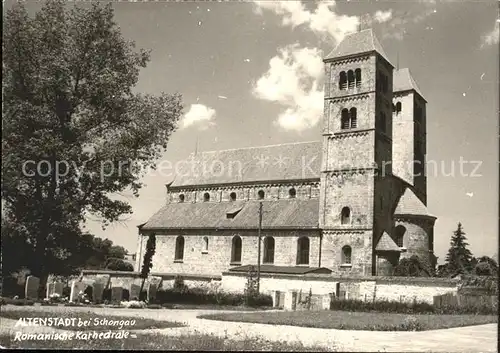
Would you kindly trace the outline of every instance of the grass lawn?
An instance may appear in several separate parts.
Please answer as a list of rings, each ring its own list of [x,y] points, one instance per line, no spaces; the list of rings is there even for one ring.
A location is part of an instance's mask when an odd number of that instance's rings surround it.
[[[89,312],[48,312],[18,309],[4,311],[6,310],[0,310],[0,317],[3,318],[17,320],[21,318],[42,318],[73,319],[85,321],[89,321],[90,325],[86,327],[80,327],[76,325],[64,326],[54,326],[54,328],[60,328],[66,330],[73,331],[92,330],[90,331],[127,330],[156,329],[164,328],[181,327],[186,325],[180,323],[165,321],[159,321],[151,319],[133,317],[119,316],[105,316]],[[115,323],[124,320],[122,328]]]
[[[329,311],[293,311],[289,312],[269,312],[247,313],[224,313],[218,314],[200,315],[199,318],[224,321],[245,322],[280,325],[286,325],[308,327],[353,330],[386,331],[421,331],[457,327],[494,323],[498,322],[498,316],[474,315],[435,315],[431,314],[413,315],[385,313],[363,312]]]
[[[306,347],[299,343],[293,343],[275,342],[252,339],[247,338],[242,340],[236,341],[210,335],[201,335],[201,334],[172,337],[158,334],[139,334],[135,337],[129,337],[125,339],[92,340],[40,341],[29,340],[23,341],[14,341],[14,336],[4,335],[0,335],[0,345],[7,348],[30,349],[58,349],[119,350],[181,350],[204,351],[260,351],[264,350],[269,351],[330,352],[333,350],[320,347]]]

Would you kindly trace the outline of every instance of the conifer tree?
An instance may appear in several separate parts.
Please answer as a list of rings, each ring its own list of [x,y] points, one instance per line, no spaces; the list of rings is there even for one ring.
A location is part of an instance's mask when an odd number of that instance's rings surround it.
[[[469,273],[473,270],[473,263],[472,265],[473,256],[471,252],[468,248],[467,238],[465,236],[465,232],[463,231],[462,224],[459,222],[456,230],[451,238],[450,247],[446,256],[444,265],[440,269],[440,276],[446,277]]]

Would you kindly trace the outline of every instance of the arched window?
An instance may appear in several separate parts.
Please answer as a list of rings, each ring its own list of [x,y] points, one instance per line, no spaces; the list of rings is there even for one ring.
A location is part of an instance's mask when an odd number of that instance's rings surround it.
[[[345,71],[341,71],[339,77],[339,88],[340,90],[344,90],[347,89],[347,76]]]
[[[258,199],[264,199],[265,195],[265,192],[263,190],[259,190],[258,193]]]
[[[208,252],[208,248],[209,242],[208,237],[204,236],[206,237],[203,237],[203,252]]]
[[[297,265],[308,265],[309,263],[309,249],[310,245],[309,238],[307,237],[302,237],[298,239],[297,244]]]
[[[231,192],[230,195],[230,199],[231,201],[235,201],[236,199],[236,194],[235,192]]]
[[[394,233],[394,238],[393,238],[397,246],[402,247],[404,246],[404,236],[406,232],[406,228],[404,226],[400,225],[399,225],[395,228]]]
[[[357,109],[355,108],[351,108],[350,111],[350,127],[352,128],[356,128],[357,126]]]
[[[295,188],[291,188],[289,191],[289,197],[291,198],[295,198],[296,196],[296,192]]]
[[[184,238],[183,236],[179,236],[176,238],[175,255],[175,260],[183,260],[184,252],[184,242],[185,244]]]
[[[342,256],[341,263],[344,264],[352,264],[352,260],[351,256],[352,254],[352,250],[350,246],[344,246],[342,249]]]
[[[263,263],[267,263],[270,264],[274,263],[274,259],[275,241],[273,237],[265,237],[264,240],[264,250]]]
[[[241,263],[242,247],[242,240],[240,236],[234,236],[232,240],[231,260],[231,263]]]
[[[180,194],[179,197],[179,202],[182,202],[180,203],[184,202],[185,198],[185,195],[184,194]]]
[[[342,110],[341,115],[341,129],[349,129],[350,125],[349,112],[346,108]]]
[[[355,70],[355,75],[356,87],[360,87],[361,85],[361,68],[360,70],[359,68]]]
[[[381,130],[382,132],[386,132],[386,126],[387,122],[386,120],[386,116],[384,112],[381,112],[380,115],[380,122]]]
[[[402,104],[401,102],[397,102],[395,108],[396,114],[400,114],[402,110]]]
[[[208,202],[210,199],[210,194],[208,193],[204,193],[203,201],[206,202]]]
[[[348,87],[349,89],[354,88],[355,83],[355,79],[354,72],[351,70],[349,70],[347,75],[348,79]]]
[[[343,207],[341,213],[341,224],[344,225],[350,224],[350,220],[351,212],[349,207]]]

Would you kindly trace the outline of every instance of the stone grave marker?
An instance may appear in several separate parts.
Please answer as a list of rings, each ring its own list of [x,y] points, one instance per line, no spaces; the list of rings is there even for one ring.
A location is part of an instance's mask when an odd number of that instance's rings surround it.
[[[71,302],[75,302],[78,301],[79,297],[79,293],[84,291],[85,289],[85,284],[82,282],[77,281],[73,281],[71,285],[71,289],[69,301]]]
[[[156,298],[157,287],[156,284],[152,283],[149,283],[147,289],[147,299],[149,303],[153,302]]]
[[[130,286],[129,295],[129,300],[139,300],[140,294],[140,286],[134,283],[133,282]]]
[[[38,292],[40,283],[40,279],[38,277],[32,276],[31,275],[27,277],[25,287],[25,298],[28,299],[37,299],[38,297]]]
[[[122,301],[123,293],[123,288],[121,287],[112,287],[111,290],[111,302],[118,302],[118,303]]]
[[[104,283],[103,283],[99,281],[95,281],[92,286],[93,290],[92,295],[92,299],[94,303],[98,304],[102,302],[104,289]]]

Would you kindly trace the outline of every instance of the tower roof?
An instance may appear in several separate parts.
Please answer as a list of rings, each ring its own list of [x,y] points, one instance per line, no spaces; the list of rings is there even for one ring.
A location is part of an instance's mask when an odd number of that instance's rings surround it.
[[[367,29],[349,34],[348,33],[345,37],[324,59],[330,59],[343,57],[366,53],[375,51],[381,55],[384,59],[392,65],[380,43],[374,34],[372,29]]]
[[[436,218],[428,212],[427,208],[414,193],[410,188],[406,188],[405,192],[403,194],[400,198],[397,205],[394,215],[403,215],[424,216]]]
[[[401,250],[390,236],[384,231],[377,245],[375,250],[382,251],[396,251],[400,252]]]
[[[393,72],[393,93],[411,90],[415,91],[418,94],[425,100],[425,98],[422,93],[412,76],[408,68],[402,68]]]

